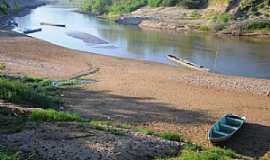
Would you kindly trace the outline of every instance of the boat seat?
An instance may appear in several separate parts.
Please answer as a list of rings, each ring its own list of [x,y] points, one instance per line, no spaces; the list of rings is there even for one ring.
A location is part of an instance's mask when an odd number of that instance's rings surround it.
[[[215,130],[214,129],[214,133],[224,136],[228,136],[229,134]]]
[[[237,130],[239,128],[231,126],[226,124],[222,124],[221,122],[220,126],[223,127],[228,128],[233,130]]]
[[[229,117],[227,117],[225,118],[233,121],[236,121],[241,123],[242,121],[242,120]]]

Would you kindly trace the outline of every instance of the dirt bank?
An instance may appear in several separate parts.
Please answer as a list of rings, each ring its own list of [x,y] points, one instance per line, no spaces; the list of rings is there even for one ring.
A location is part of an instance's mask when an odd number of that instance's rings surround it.
[[[92,128],[88,125],[83,125],[79,123],[43,123],[27,122],[19,133],[4,134],[0,132],[0,144],[5,146],[14,150],[19,150],[25,154],[38,154],[39,158],[35,159],[54,160],[127,160],[125,159],[134,160],[138,159],[147,160],[157,157],[173,156],[177,154],[181,147],[180,143],[162,140],[152,137],[136,133],[128,133],[125,135],[118,135]],[[0,121],[2,125],[5,123]]]
[[[270,34],[266,27],[260,31],[260,28],[251,30],[242,29],[250,25],[246,24],[252,24],[259,26],[259,21],[265,21],[264,26],[265,24],[269,25],[269,18],[263,17],[242,18],[237,17],[237,13],[239,9],[239,6],[231,6],[228,4],[222,4],[221,6],[217,6],[212,4],[208,8],[202,9],[186,9],[178,7],[160,7],[156,8],[146,7],[141,8],[123,16],[115,21],[120,24],[131,25],[136,25],[144,29],[167,30],[177,32],[189,31],[206,32],[212,32],[224,35],[237,36],[269,36]],[[224,19],[219,21],[218,18],[223,16],[221,15],[229,17],[226,21],[224,17]]]
[[[221,116],[226,113],[233,113],[247,116],[249,124],[235,137],[234,141],[229,142],[225,145],[244,155],[255,157],[261,157],[269,151],[270,133],[270,100],[269,95],[270,81],[257,79],[232,76],[225,76],[208,73],[202,73],[184,68],[143,61],[125,59],[80,52],[56,46],[42,41],[5,31],[0,31],[0,63],[5,64],[6,68],[3,72],[13,74],[20,74],[43,77],[54,79],[64,79],[85,73],[92,73],[84,78],[95,79],[97,83],[89,84],[77,89],[70,89],[64,93],[65,105],[67,110],[77,112],[86,117],[94,117],[100,119],[109,119],[122,122],[129,122],[139,126],[148,126],[157,130],[170,130],[182,133],[188,138],[195,142],[206,145],[210,145],[207,140],[207,131],[211,124]],[[91,70],[95,72],[88,72]]]
[[[193,12],[198,12],[203,13],[207,11],[202,9],[200,10],[184,9],[177,7],[165,7],[156,8],[144,7],[124,16],[115,21],[121,24],[132,25],[137,25],[142,28],[165,30],[178,31],[178,32],[183,31],[189,31],[197,29],[202,25],[205,25],[205,20],[200,19],[192,17]]]

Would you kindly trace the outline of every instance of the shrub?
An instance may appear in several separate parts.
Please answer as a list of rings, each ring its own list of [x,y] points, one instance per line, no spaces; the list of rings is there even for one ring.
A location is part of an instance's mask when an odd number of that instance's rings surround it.
[[[147,4],[146,0],[132,0],[130,1],[120,1],[115,3],[110,7],[109,12],[109,16],[111,17],[115,16],[119,16],[125,13],[128,13],[133,11],[146,5]]]
[[[112,5],[112,1],[110,0],[85,0],[83,1],[82,10],[85,12],[90,11],[94,14],[99,15],[106,13],[111,5]]]
[[[163,0],[148,0],[148,5],[151,7],[157,7],[161,6]]]
[[[185,8],[192,9],[196,9],[201,7],[202,5],[202,1],[200,0],[182,0],[180,3],[180,5],[184,7]]]
[[[0,1],[0,10],[3,14],[7,15],[8,13],[8,11],[10,7],[7,1],[8,0],[3,0],[2,3]]]
[[[163,6],[167,6],[167,7],[171,6],[175,6],[178,2],[178,0],[163,0],[162,5]]]

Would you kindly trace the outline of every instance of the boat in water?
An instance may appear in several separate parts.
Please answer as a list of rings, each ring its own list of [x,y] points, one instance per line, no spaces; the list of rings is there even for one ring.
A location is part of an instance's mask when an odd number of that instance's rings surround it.
[[[63,28],[67,26],[63,24],[55,24],[51,23],[41,22],[40,25],[45,25],[57,27],[63,27]]]
[[[242,117],[235,115],[231,114],[227,114],[222,117],[209,129],[208,136],[209,141],[213,142],[211,143],[216,143],[223,142],[229,139],[243,126],[246,121],[246,117]]]
[[[209,72],[210,70],[211,69],[205,68],[205,67],[194,63],[184,59],[177,57],[173,55],[167,55],[167,58],[170,60],[180,64],[187,67],[195,70]]]
[[[27,34],[38,32],[42,31],[42,28],[38,28],[34,29],[26,29],[22,30],[22,33]]]

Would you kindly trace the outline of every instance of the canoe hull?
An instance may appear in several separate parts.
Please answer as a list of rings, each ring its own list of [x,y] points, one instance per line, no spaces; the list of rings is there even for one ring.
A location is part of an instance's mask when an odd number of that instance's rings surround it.
[[[217,143],[224,142],[230,139],[236,132],[240,130],[246,121],[246,118],[231,114],[227,114],[222,117],[209,129],[208,136],[208,140],[213,143]]]
[[[40,25],[45,25],[57,27],[61,27],[65,28],[67,26],[65,25],[59,24],[55,24],[42,22],[41,21]]]
[[[188,61],[177,57],[172,55],[168,55],[167,58],[170,60],[180,64],[189,68],[200,71],[208,72],[211,71],[207,68],[204,68],[204,67]]]
[[[32,29],[24,30],[23,32],[24,34],[28,34],[42,31],[42,29],[40,28],[36,28],[38,29]]]

